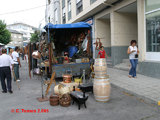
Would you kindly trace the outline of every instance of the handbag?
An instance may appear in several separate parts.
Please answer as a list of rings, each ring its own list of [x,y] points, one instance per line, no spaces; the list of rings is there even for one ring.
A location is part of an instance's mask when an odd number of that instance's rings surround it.
[[[135,54],[135,58],[138,58],[138,54]]]

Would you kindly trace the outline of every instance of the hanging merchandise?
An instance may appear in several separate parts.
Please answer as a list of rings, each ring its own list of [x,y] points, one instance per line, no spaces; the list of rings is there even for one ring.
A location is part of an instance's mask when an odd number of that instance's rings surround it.
[[[87,34],[83,42],[81,48],[82,46],[83,51],[86,51],[87,49],[88,41],[87,36],[88,38]]]

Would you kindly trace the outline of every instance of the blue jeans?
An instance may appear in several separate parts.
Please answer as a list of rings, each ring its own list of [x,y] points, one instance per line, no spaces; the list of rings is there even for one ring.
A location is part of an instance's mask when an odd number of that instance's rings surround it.
[[[15,75],[14,80],[15,82],[18,78],[19,80],[19,64],[14,64],[14,71]],[[16,78],[15,79],[15,77],[16,77]]]
[[[136,77],[136,68],[138,63],[138,59],[130,59],[131,67],[130,72],[129,70],[129,75],[133,77]]]

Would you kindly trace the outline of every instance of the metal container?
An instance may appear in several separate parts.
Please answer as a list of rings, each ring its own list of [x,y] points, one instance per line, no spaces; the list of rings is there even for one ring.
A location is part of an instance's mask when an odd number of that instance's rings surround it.
[[[71,83],[72,77],[72,75],[68,74],[64,74],[63,77],[63,82],[66,83]]]

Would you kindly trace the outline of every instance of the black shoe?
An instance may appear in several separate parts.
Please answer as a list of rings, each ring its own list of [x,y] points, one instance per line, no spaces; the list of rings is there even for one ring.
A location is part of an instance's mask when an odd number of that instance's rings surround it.
[[[11,94],[14,92],[12,90],[7,92],[9,92]]]
[[[2,93],[7,93],[7,91],[2,91]]]

